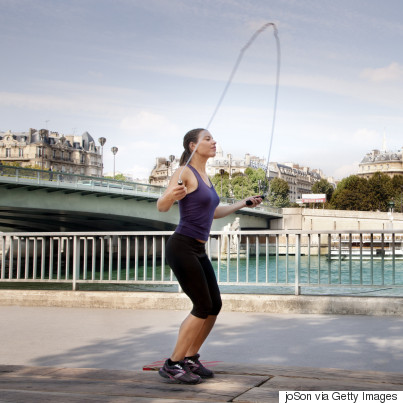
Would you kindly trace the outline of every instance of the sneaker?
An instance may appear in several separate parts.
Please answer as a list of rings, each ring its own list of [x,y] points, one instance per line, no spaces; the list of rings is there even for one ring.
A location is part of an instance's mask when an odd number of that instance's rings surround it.
[[[184,363],[185,361],[185,363],[189,368],[192,373],[197,375],[201,377],[202,378],[210,378],[214,377],[214,373],[210,370],[206,368],[200,363],[199,358],[200,356],[201,355],[197,354],[191,357],[185,357]]]
[[[201,378],[198,374],[193,374],[183,360],[173,365],[169,365],[167,360],[166,360],[163,367],[159,371],[159,375],[165,378],[167,378],[176,383],[192,384],[196,384],[201,382]]]

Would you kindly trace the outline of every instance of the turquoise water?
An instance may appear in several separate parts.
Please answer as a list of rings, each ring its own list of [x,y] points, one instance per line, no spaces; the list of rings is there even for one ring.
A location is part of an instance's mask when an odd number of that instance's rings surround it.
[[[358,295],[365,294],[399,296],[403,296],[403,260],[372,260],[329,260],[325,257],[311,256],[302,256],[300,261],[299,282],[303,294],[343,294]],[[217,268],[217,262],[213,261],[219,280],[226,283],[236,282],[245,283],[247,279],[255,284],[246,286],[242,284],[235,286],[225,284],[221,287],[224,292],[232,292],[235,287],[238,293],[294,293],[295,267],[295,256],[279,256],[277,260],[273,255],[269,260],[267,269],[265,260],[256,262],[255,258],[249,259],[249,267],[246,266],[245,261],[240,262],[238,274],[236,261],[231,260],[228,269],[227,262],[221,261],[219,274]],[[272,283],[278,284],[274,288]]]
[[[329,260],[324,256],[301,256],[300,264],[299,281],[303,294],[374,295],[403,296],[403,260]],[[227,260],[221,260],[219,266],[216,258],[212,262],[223,293],[291,294],[295,293],[295,256],[270,256],[267,268],[264,256],[257,261],[254,256],[248,259],[231,260],[227,266]],[[117,269],[119,263],[114,260],[110,271],[105,259],[103,273],[95,271],[93,280],[108,280],[124,282],[126,280],[169,281],[171,276],[169,265],[162,269],[161,262],[155,262],[154,271],[152,261],[146,261],[146,270],[144,270],[144,260],[138,261],[137,274],[135,269],[136,261],[130,261],[129,272],[126,271],[126,261],[122,258],[120,273]],[[134,284],[130,283],[94,284],[80,284],[80,289],[138,291],[159,291],[176,292],[178,288],[177,284]],[[0,282],[2,287],[35,288],[66,288],[66,284],[25,283],[21,284]],[[67,274],[64,263],[60,271],[61,279],[72,282],[72,267],[70,262]],[[92,264],[88,260],[86,277],[83,273],[83,262],[81,262],[81,280],[92,280]],[[54,266],[52,277],[57,279],[57,268]],[[48,269],[45,269],[44,278],[49,279]],[[36,278],[42,276],[38,265]],[[20,275],[24,278],[24,264]],[[100,262],[96,261],[96,268],[100,267]],[[32,279],[32,269],[28,275]]]

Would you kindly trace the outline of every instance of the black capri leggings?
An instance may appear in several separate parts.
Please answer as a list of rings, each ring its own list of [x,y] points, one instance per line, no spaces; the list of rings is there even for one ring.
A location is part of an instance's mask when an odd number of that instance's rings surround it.
[[[222,306],[220,292],[212,265],[205,251],[205,244],[185,235],[174,233],[168,240],[166,246],[166,260],[174,273],[182,289],[191,300],[193,304],[193,308],[191,314],[199,318],[205,319],[210,315],[218,315]]]

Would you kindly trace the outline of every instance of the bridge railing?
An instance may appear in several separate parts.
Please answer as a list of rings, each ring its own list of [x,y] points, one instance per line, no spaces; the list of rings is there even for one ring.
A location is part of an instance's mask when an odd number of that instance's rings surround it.
[[[403,296],[403,232],[385,231],[348,231],[344,232],[326,231],[213,231],[205,247],[215,269],[218,281],[223,292],[240,293],[330,294],[335,293],[377,295],[382,294]],[[73,290],[93,286],[103,287],[124,286],[128,290],[179,290],[178,285],[170,269],[165,262],[165,242],[172,232],[116,232],[110,233],[95,232],[91,233],[0,233],[1,284],[21,283],[25,286],[29,283],[44,286],[48,283],[70,284]]]
[[[2,165],[0,168],[0,183],[4,181],[15,183],[48,187],[74,189],[80,191],[87,191],[108,193],[130,195],[153,198],[157,199],[162,195],[166,188],[164,187],[138,182],[122,181],[116,180],[109,178],[88,176],[54,171],[33,169]],[[281,209],[272,207],[263,202],[256,210],[271,214],[275,214],[281,217]],[[238,201],[233,198],[221,198],[221,204],[232,204]]]
[[[24,184],[41,185],[48,187],[52,187],[71,188],[79,190],[88,190],[101,192],[124,193],[138,193],[152,196],[157,198],[162,194],[165,189],[161,187],[144,183],[114,180],[110,178],[81,175],[55,171],[33,169],[9,166],[0,166],[0,180],[5,180],[12,182]]]

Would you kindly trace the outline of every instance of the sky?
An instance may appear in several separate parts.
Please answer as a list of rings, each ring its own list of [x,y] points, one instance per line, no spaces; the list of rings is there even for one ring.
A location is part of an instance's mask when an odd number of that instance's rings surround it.
[[[183,137],[188,130],[207,126],[241,50],[257,29],[268,22],[276,23],[282,56],[277,58],[276,43],[271,27],[262,32],[246,51],[222,103],[208,129],[225,153],[241,158],[247,153],[263,158],[268,156],[274,110],[276,67],[280,60],[280,85],[270,161],[295,163],[322,170],[324,174],[339,179],[355,173],[364,155],[373,149],[382,149],[385,137],[387,150],[400,150],[403,146],[403,4],[399,0],[0,0],[0,131],[18,132],[44,128],[64,134],[81,134],[87,130],[96,140],[105,136],[104,157],[104,172],[113,171],[112,146],[119,147],[115,158],[116,170],[140,178],[148,178],[157,157],[181,156]]]

